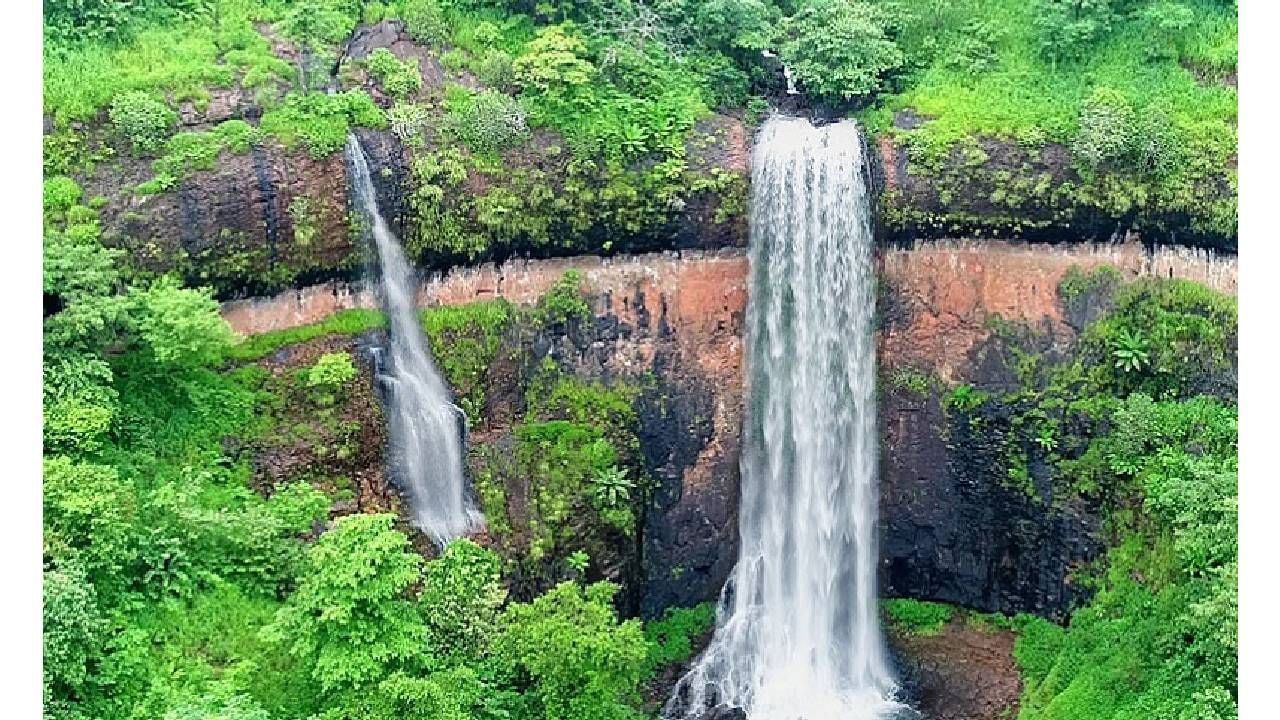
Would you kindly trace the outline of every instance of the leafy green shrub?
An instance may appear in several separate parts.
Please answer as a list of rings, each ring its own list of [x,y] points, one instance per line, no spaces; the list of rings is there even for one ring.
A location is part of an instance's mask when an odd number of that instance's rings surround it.
[[[528,139],[529,133],[525,112],[519,100],[494,90],[486,90],[460,98],[456,93],[446,106],[448,110],[447,125],[449,130],[473,151],[485,153],[496,152],[520,145]]]
[[[363,10],[362,18],[362,22],[366,24],[375,24],[381,21],[387,17],[388,10],[387,6],[380,2],[375,1],[366,3]]]
[[[607,512],[624,508],[632,501],[631,491],[635,488],[635,484],[627,475],[625,470],[615,465],[598,470],[591,479],[593,501],[602,512]]]
[[[347,0],[298,0],[290,5],[288,10],[277,25],[282,34],[301,43],[304,47],[313,52],[325,47],[343,42],[351,33],[359,19],[360,3],[354,3]]]
[[[501,577],[502,561],[497,554],[464,538],[450,543],[440,557],[425,565],[423,588],[419,603],[423,609],[430,645],[441,658],[452,663],[478,662],[484,657],[489,644],[500,629],[500,613],[507,596]]]
[[[532,682],[526,694],[543,709],[545,717],[572,720],[634,717],[636,711],[628,704],[638,684],[644,677],[647,646],[639,620],[629,620],[619,623],[611,601],[619,588],[611,583],[597,583],[585,588],[565,581],[528,604],[512,604],[501,617],[505,629],[494,642],[494,662],[514,675],[528,677]],[[565,652],[564,648],[574,648],[574,652]]]
[[[110,120],[117,131],[130,140],[136,150],[145,151],[157,149],[169,133],[177,119],[177,114],[170,110],[163,100],[150,93],[143,91],[129,91],[116,96],[109,111]]]
[[[43,207],[46,215],[63,213],[80,202],[83,191],[74,179],[65,176],[47,177],[43,184]]]
[[[109,366],[99,358],[86,353],[60,352],[46,358],[44,366],[43,401],[43,433],[45,450],[52,452],[86,453],[98,450],[110,429],[118,409],[118,394],[111,386],[113,375]]]
[[[333,391],[350,382],[356,377],[357,371],[348,353],[341,352],[323,354],[312,367],[307,370],[306,377],[306,386],[310,388],[321,388],[329,391]]]
[[[288,146],[292,147],[300,141],[305,142],[312,156],[318,159],[330,156],[345,145],[350,127],[355,126],[381,129],[386,127],[386,118],[367,93],[353,90],[333,95],[319,93],[301,94],[290,94],[282,107],[269,111],[263,115],[260,125],[262,131],[277,136]]]
[[[701,41],[722,52],[733,54],[757,53],[770,47],[773,42],[776,28],[777,10],[762,0],[706,0],[697,5],[692,23]]]
[[[165,145],[165,152],[152,165],[155,176],[152,180],[139,186],[138,191],[143,194],[151,194],[171,189],[180,181],[196,171],[213,169],[222,152],[244,153],[261,141],[261,132],[243,120],[234,119],[223,122],[210,131],[180,133],[171,137]]]
[[[502,299],[464,305],[432,308],[421,312],[422,326],[429,339],[429,345],[437,363],[445,375],[472,427],[478,427],[485,421],[484,414],[487,394],[486,372],[499,351],[504,331],[511,320],[512,313],[511,306]]]
[[[152,357],[161,364],[191,367],[214,364],[220,361],[233,344],[234,334],[218,313],[218,305],[208,290],[196,290],[179,287],[175,281],[165,279],[144,290],[130,291],[130,298],[136,303],[132,323],[138,337]]]
[[[946,604],[908,599],[888,599],[880,602],[884,612],[892,623],[910,633],[921,635],[937,635],[956,612],[952,606]]]
[[[1121,163],[1131,156],[1136,140],[1136,117],[1132,107],[1124,96],[1109,88],[1098,87],[1082,105],[1080,120],[1080,131],[1073,144],[1073,153],[1092,167],[1098,168]]]
[[[225,697],[220,693],[198,698],[184,700],[165,713],[162,720],[271,720],[271,714],[250,696],[241,694]]]
[[[562,92],[589,83],[595,71],[594,66],[584,58],[587,54],[586,44],[566,25],[554,25],[540,29],[536,37],[528,43],[523,54],[516,58],[513,64],[515,79],[522,87],[549,92]]]
[[[422,87],[422,78],[417,57],[401,61],[387,48],[376,48],[368,57],[365,62],[370,75],[376,79],[387,94],[398,100],[404,100],[420,91]]]
[[[694,642],[713,628],[716,615],[715,603],[706,602],[689,608],[667,608],[661,618],[647,622],[644,627],[644,634],[649,647],[647,662],[650,672],[659,669],[687,661],[692,658],[695,649]]]
[[[797,81],[813,94],[824,99],[846,101],[877,92],[883,87],[888,76],[904,65],[905,57],[889,33],[889,17],[878,6],[859,0],[814,0],[784,22],[782,30],[785,39],[781,47],[781,55]]]
[[[567,270],[539,300],[537,306],[537,315],[540,322],[552,324],[577,322],[585,324],[590,323],[593,317],[590,306],[581,293],[582,278],[581,273],[576,270]]]
[[[1154,59],[1178,59],[1181,54],[1184,32],[1190,28],[1196,20],[1196,13],[1184,3],[1167,0],[1158,0],[1138,10],[1137,19],[1147,30],[1149,41],[1146,50],[1148,57]]]
[[[307,566],[296,589],[263,634],[268,641],[286,645],[294,656],[308,664],[312,676],[327,691],[358,686],[388,675],[391,671],[424,655],[427,629],[422,623],[416,607],[406,597],[406,592],[420,580],[422,558],[413,552],[407,538],[393,527],[394,515],[357,514],[340,518],[307,552]]]
[[[485,52],[475,69],[477,77],[487,86],[498,90],[505,90],[515,84],[516,78],[513,55],[501,49],[491,48]]]
[[[980,19],[973,19],[962,28],[955,42],[954,48],[945,54],[944,63],[950,68],[974,75],[983,73],[995,67],[999,59],[995,48],[998,41],[997,30],[989,23]]]
[[[1115,0],[1034,0],[1033,21],[1041,51],[1045,56],[1055,59],[1078,59],[1111,30],[1119,18],[1116,7],[1119,3]]]
[[[96,591],[81,568],[73,562],[56,569],[45,569],[43,576],[43,649],[45,698],[55,695],[64,696],[77,694],[91,674],[89,665],[100,651],[104,633],[108,625],[100,610]]]
[[[447,41],[449,37],[449,26],[445,21],[438,3],[434,0],[406,0],[403,7],[401,14],[405,27],[412,38],[422,43],[438,46]]]
[[[114,38],[124,34],[136,23],[150,19],[183,20],[198,17],[207,11],[210,0],[44,0],[44,21],[46,34],[63,43],[88,40],[102,40]]]
[[[424,145],[423,131],[427,128],[430,115],[429,109],[423,105],[408,103],[398,103],[386,111],[386,116],[392,130],[406,145],[418,149]]]
[[[315,240],[319,232],[316,223],[315,209],[313,201],[308,196],[295,196],[290,200],[287,211],[293,231],[294,241],[298,246],[307,247]]]

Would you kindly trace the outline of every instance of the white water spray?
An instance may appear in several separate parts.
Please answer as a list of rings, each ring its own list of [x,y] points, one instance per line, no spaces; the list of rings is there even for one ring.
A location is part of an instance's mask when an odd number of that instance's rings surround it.
[[[696,718],[714,705],[742,708],[751,720],[869,720],[892,716],[904,707],[892,700],[895,687],[881,639],[876,596],[877,441],[873,333],[875,275],[869,197],[863,169],[863,147],[857,125],[849,120],[816,129],[804,119],[774,117],[761,130],[752,156],[751,282],[748,312],[747,407],[741,468],[740,559],[722,597],[712,643],[678,685],[664,712],[669,717]]]
[[[462,441],[466,417],[451,401],[450,393],[427,350],[427,342],[417,316],[415,298],[417,283],[395,235],[390,231],[379,210],[366,155],[354,134],[348,138],[346,151],[354,193],[369,224],[379,257],[382,275],[381,291],[389,322],[389,360],[387,373],[382,378],[388,389],[387,411],[390,439],[388,470],[397,479],[411,506],[411,521],[440,545],[481,527],[484,519],[474,508],[468,496],[463,472]]]

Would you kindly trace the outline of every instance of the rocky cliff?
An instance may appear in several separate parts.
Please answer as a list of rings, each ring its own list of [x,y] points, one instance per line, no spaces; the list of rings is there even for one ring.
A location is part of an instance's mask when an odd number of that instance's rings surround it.
[[[710,114],[689,131],[678,166],[641,160],[621,169],[572,161],[564,139],[548,129],[534,130],[521,145],[499,152],[497,165],[446,139],[450,117],[444,109],[448,87],[482,88],[474,75],[446,67],[440,51],[414,42],[396,20],[358,27],[331,73],[320,79],[331,88],[366,90],[384,110],[394,103],[368,75],[363,62],[378,48],[415,63],[423,85],[410,99],[427,114],[412,121],[437,139],[424,142],[395,121],[386,130],[358,130],[376,168],[381,202],[419,267],[438,269],[517,257],[543,257],[737,247],[745,245],[745,207],[751,127],[739,114]],[[265,133],[244,148],[216,151],[207,167],[194,161],[168,190],[143,192],[140,188],[154,176],[153,157],[138,156],[107,131],[104,117],[81,129],[104,136],[103,160],[76,177],[101,204],[104,243],[124,249],[130,266],[142,274],[176,271],[192,284],[212,286],[220,298],[248,297],[356,277],[365,262],[364,245],[349,224],[345,166],[340,151],[318,152]],[[871,139],[882,193],[879,233],[886,242],[968,234],[1060,240],[1109,240],[1141,226],[1150,240],[1234,249],[1235,234],[1203,230],[1201,219],[1176,211],[1120,212],[1088,194],[1066,148],[1049,146],[1033,152],[992,139],[960,147],[940,163],[924,161],[911,151],[911,131],[927,120],[903,111],[892,129]],[[215,89],[206,107],[181,104],[181,131],[210,131],[226,120],[243,120],[256,127],[265,113],[261,99],[247,88]],[[1194,207],[1234,207],[1234,190],[1223,183],[1188,201]],[[296,61],[298,50],[277,37],[277,55]]]
[[[951,388],[965,382],[981,389],[1000,389],[1016,381],[995,329],[999,323],[1020,323],[1038,330],[1038,351],[1048,356],[1070,353],[1081,318],[1059,298],[1058,285],[1070,268],[1111,265],[1127,276],[1183,277],[1234,293],[1236,261],[1189,249],[1146,249],[1136,243],[1106,246],[943,241],[881,251],[879,355],[883,444],[881,472],[882,586],[885,595],[947,601],[983,610],[1028,611],[1060,616],[1082,595],[1070,576],[1100,550],[1094,509],[1079,502],[1009,487],[987,462],[978,439],[967,441],[949,426],[941,398]],[[456,305],[501,297],[515,304],[533,303],[569,268],[579,269],[595,320],[586,336],[538,340],[540,349],[585,378],[655,378],[637,400],[638,437],[645,466],[656,482],[636,542],[613,548],[616,577],[629,583],[635,608],[646,615],[716,597],[735,560],[738,438],[742,414],[742,325],[747,293],[747,259],[740,249],[605,258],[586,257],[494,264],[433,275],[424,282],[418,299],[422,306]],[[224,304],[224,316],[241,333],[257,333],[317,322],[341,309],[376,306],[373,295],[358,285],[331,283],[272,297]],[[502,435],[490,427],[487,442]]]

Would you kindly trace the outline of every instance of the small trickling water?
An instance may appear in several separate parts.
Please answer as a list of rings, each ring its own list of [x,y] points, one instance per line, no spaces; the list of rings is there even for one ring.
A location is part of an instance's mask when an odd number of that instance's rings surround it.
[[[346,150],[354,194],[367,221],[377,250],[381,272],[381,295],[389,320],[389,352],[381,379],[387,388],[387,409],[390,443],[387,472],[396,480],[410,503],[412,522],[440,545],[481,527],[484,521],[469,498],[463,471],[463,437],[466,417],[452,401],[448,388],[427,350],[427,341],[418,319],[415,300],[417,282],[397,239],[380,213],[366,155],[354,134],[348,138]]]
[[[868,720],[893,716],[905,708],[892,700],[896,687],[887,661],[877,614],[876,583],[877,448],[873,334],[875,283],[869,197],[864,174],[863,146],[857,125],[849,120],[819,128],[802,119],[774,117],[762,127],[753,154],[750,242],[751,281],[747,331],[747,410],[741,466],[740,558],[722,597],[712,643],[678,685],[664,712],[669,717],[696,718],[715,705],[742,708],[751,720]]]

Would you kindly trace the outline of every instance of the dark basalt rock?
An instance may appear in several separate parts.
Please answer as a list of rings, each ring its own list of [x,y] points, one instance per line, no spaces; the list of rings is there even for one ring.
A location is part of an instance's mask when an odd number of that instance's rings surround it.
[[[643,570],[645,581],[640,599],[640,614],[647,618],[659,616],[665,608],[691,606],[715,595],[726,580],[736,558],[736,510],[738,481],[735,463],[721,469],[724,482],[700,492],[697,504],[682,504],[685,471],[694,465],[713,435],[712,406],[717,390],[696,373],[681,367],[674,356],[660,353],[655,359],[655,374],[666,381],[642,394],[637,407],[640,423],[639,437],[649,473],[657,483],[644,519]]]
[[[881,406],[884,446],[881,479],[880,585],[882,595],[948,602],[979,610],[1008,613],[1029,612],[1062,619],[1088,592],[1070,581],[1072,570],[1099,554],[1097,512],[1078,499],[1055,498],[1048,466],[1033,461],[1029,469],[1034,493],[1011,485],[1002,477],[1004,437],[998,417],[983,423],[980,430],[972,431],[966,418],[947,420],[936,395],[923,398],[909,391],[886,388]]]

